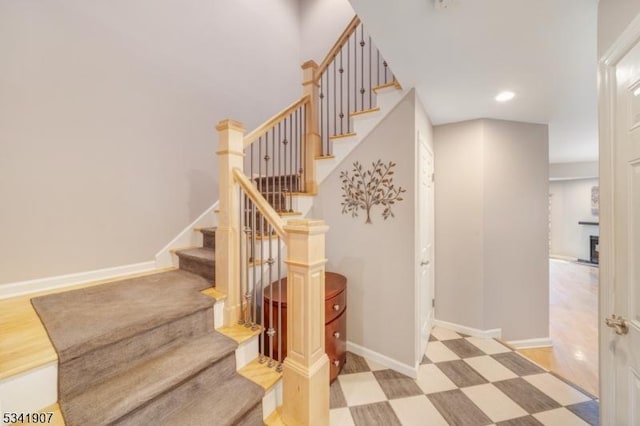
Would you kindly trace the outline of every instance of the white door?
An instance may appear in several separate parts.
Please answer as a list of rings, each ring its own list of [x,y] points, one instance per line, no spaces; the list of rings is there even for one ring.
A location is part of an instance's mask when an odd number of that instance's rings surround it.
[[[433,250],[434,242],[434,186],[433,175],[434,169],[432,152],[423,138],[418,133],[419,169],[419,204],[418,215],[419,245],[418,268],[419,283],[420,341],[420,355],[425,352],[433,320],[434,280]]]
[[[610,54],[601,61],[600,76],[601,80],[600,109],[601,176],[600,295],[601,338],[600,343],[601,375],[601,416],[603,425],[640,425],[640,41],[640,21],[636,21],[616,43]]]

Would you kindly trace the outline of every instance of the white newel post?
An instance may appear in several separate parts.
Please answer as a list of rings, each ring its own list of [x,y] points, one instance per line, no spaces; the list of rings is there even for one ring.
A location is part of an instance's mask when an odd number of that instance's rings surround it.
[[[241,316],[240,277],[239,238],[238,238],[240,202],[238,188],[234,181],[232,170],[236,168],[243,169],[244,149],[243,143],[245,129],[241,123],[228,119],[220,122],[216,127],[219,137],[219,148],[217,152],[219,164],[219,204],[218,223],[215,235],[215,286],[227,295],[224,311],[224,325],[229,326],[237,323]]]
[[[322,220],[299,219],[301,220],[289,220],[285,228],[287,235],[287,257],[286,262],[288,270],[287,280],[288,284],[287,343],[287,356],[284,362],[283,381],[283,399],[282,418],[286,425],[329,425],[329,361],[325,351],[325,313],[324,309],[325,279],[325,234],[328,228]]]

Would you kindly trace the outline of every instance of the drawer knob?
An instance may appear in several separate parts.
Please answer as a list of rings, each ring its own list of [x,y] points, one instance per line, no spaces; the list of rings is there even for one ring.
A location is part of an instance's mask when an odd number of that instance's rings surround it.
[[[335,311],[339,311],[340,309],[340,305],[338,304],[334,304],[333,306],[333,310]]]
[[[340,361],[339,360],[335,360],[334,359],[333,364],[335,367],[339,367],[340,363]]]
[[[333,334],[334,338],[339,339],[340,337],[340,333],[338,332],[334,332]]]

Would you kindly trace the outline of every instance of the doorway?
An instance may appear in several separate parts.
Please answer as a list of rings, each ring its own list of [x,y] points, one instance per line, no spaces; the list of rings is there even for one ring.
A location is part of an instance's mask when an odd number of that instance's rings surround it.
[[[569,163],[552,165],[550,169],[549,200],[549,332],[553,347],[528,349],[519,351],[556,374],[569,380],[594,395],[598,396],[598,284],[599,268],[591,252],[593,237],[599,237],[599,181],[597,176],[598,162],[588,163]],[[582,176],[560,179],[563,169],[578,169],[582,165]]]

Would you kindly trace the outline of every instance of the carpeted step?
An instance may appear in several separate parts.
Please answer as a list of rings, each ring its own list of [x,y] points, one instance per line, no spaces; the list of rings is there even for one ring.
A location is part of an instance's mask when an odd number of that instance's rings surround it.
[[[210,425],[223,426],[233,425],[262,426],[262,399],[265,393],[261,387],[237,374],[220,383],[209,392],[205,393],[200,397],[187,404],[163,420],[162,424],[171,425],[210,426]]]
[[[58,354],[59,360],[59,396],[61,400],[82,392],[92,385],[119,373],[131,363],[169,348],[165,347],[213,331],[213,300],[198,291],[211,285],[204,279],[191,273],[177,270],[128,279],[113,283],[34,298],[32,302],[44,324]]]
[[[273,192],[286,190],[286,192],[301,192],[301,180],[300,175],[279,175],[277,176],[266,176],[254,178],[258,190],[262,192]]]
[[[215,248],[215,235],[216,227],[210,227],[208,228],[204,228],[200,229],[201,234],[202,232],[203,238],[203,246],[204,248],[208,248],[214,250]]]
[[[61,400],[61,406],[67,425],[109,424],[120,421],[124,424],[159,424],[162,419],[180,408],[185,402],[194,400],[222,385],[228,378],[237,374],[235,370],[235,349],[238,345],[232,340],[214,331],[208,334],[189,341],[157,356],[138,363],[130,364],[129,368],[116,376],[92,387],[90,391],[78,395],[66,401]]]
[[[201,247],[196,248],[190,248],[176,251],[176,255],[178,256],[180,269],[196,274],[212,282],[215,280],[215,253],[213,249]]]

